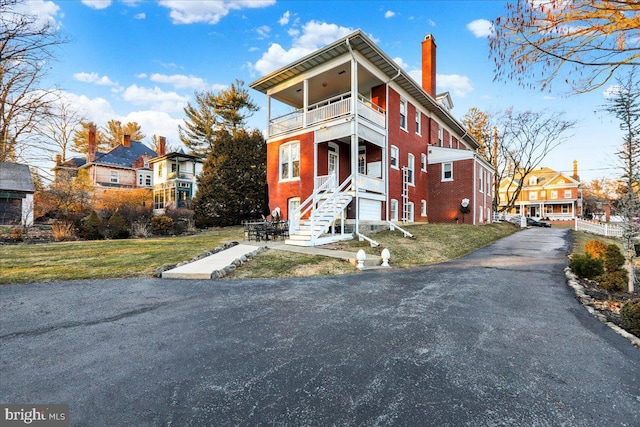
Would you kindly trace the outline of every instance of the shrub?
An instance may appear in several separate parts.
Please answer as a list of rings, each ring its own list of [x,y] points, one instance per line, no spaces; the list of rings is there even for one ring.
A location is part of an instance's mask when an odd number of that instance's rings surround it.
[[[115,239],[125,239],[129,237],[129,231],[126,222],[117,210],[109,219],[107,223],[107,227],[108,237]]]
[[[131,225],[130,234],[135,237],[144,238],[148,237],[151,233],[151,228],[149,222],[145,220],[139,220],[141,221],[136,221]]]
[[[597,277],[596,279],[599,285],[605,289],[611,292],[621,292],[625,290],[628,282],[628,271],[620,269],[618,270],[604,273],[603,275]]]
[[[168,207],[165,212],[165,215],[169,217],[174,221],[173,225],[175,234],[182,234],[186,232],[191,231],[195,228],[193,219],[194,215],[194,211],[186,208],[182,208]]]
[[[82,238],[89,240],[96,240],[102,238],[103,222],[99,217],[96,211],[92,210],[90,214],[84,221],[81,228],[82,232]]]
[[[620,311],[622,322],[623,328],[640,338],[640,297],[629,301],[624,304]]]
[[[52,225],[52,230],[54,237],[55,241],[60,241],[75,240],[76,236],[75,229],[73,222],[65,221],[55,221]]]
[[[584,246],[585,253],[589,255],[593,258],[598,258],[602,259],[607,248],[607,244],[599,240],[590,240],[585,243],[585,248]]]
[[[604,265],[605,271],[609,272],[613,272],[619,270],[623,266],[625,262],[625,258],[620,249],[617,245],[613,244],[609,244],[606,248],[604,255]]]
[[[597,258],[593,258],[588,255],[579,255],[577,256],[573,256],[569,262],[569,266],[576,275],[580,277],[592,279],[604,273],[603,261]]]
[[[158,216],[154,216],[151,220],[151,225],[152,231],[156,234],[160,234],[164,235],[169,234],[173,231],[174,222],[173,219],[165,215],[160,215]]]

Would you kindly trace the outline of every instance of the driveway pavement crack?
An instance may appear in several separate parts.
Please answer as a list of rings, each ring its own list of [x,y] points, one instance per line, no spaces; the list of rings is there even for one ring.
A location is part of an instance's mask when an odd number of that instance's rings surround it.
[[[137,309],[129,311],[112,316],[104,318],[87,321],[80,321],[70,322],[49,326],[27,331],[16,332],[4,335],[0,335],[0,340],[11,339],[19,337],[32,337],[60,330],[83,326],[91,326],[100,324],[113,322],[155,310],[168,304],[168,302],[165,302],[141,307]]]

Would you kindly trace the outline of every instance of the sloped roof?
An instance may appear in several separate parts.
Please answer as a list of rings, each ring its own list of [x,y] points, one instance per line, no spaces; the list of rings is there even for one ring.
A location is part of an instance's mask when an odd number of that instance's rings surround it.
[[[581,182],[568,175],[559,172],[547,167],[540,167],[529,172],[522,187],[528,187],[553,185],[560,177],[571,184],[578,184]],[[522,172],[517,172],[513,175],[502,180],[505,181],[509,179],[517,183],[522,179]],[[537,179],[535,184],[530,184],[529,180],[534,177]]]
[[[158,154],[142,143],[131,140],[130,147],[127,147],[123,145],[119,145],[101,156],[97,156],[95,163],[109,165],[125,167],[131,167],[133,163],[143,155],[147,155],[153,158]]]
[[[441,120],[461,135],[463,140],[474,149],[479,148],[479,144],[466,130],[462,124],[422,88],[417,82],[360,30],[358,30],[312,53],[253,82],[249,86],[254,89],[264,93],[281,83],[304,73],[319,65],[348,53],[350,48],[361,53],[365,58],[396,83],[426,109],[434,114]]]
[[[31,173],[28,166],[23,164],[14,163],[0,162],[0,190],[24,192],[29,193],[34,193],[35,189]]]

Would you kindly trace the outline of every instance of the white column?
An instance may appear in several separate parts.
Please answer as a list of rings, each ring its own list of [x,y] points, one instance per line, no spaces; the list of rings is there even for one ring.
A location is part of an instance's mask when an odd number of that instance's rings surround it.
[[[267,94],[267,107],[266,111],[267,127],[266,131],[267,137],[268,139],[270,136],[270,132],[271,112],[271,98],[269,94]]]
[[[303,82],[303,111],[302,122],[303,128],[307,128],[307,114],[309,102],[308,91],[308,79],[304,79]]]

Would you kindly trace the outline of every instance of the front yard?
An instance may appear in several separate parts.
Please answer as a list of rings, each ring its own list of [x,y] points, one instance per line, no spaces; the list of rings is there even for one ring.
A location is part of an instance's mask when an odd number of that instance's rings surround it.
[[[0,245],[0,284],[37,282],[61,280],[115,278],[126,277],[151,277],[158,267],[189,260],[198,255],[222,245],[227,242],[243,240],[243,229],[239,227],[227,227],[206,231],[188,236],[139,239],[86,241],[28,244],[24,243]],[[395,267],[409,267],[436,263],[459,257],[516,231],[510,223],[481,226],[442,224],[407,225],[406,229],[415,235],[415,239],[404,238],[400,232],[385,231],[374,235],[375,239],[381,243],[381,248],[371,248],[366,242],[350,241],[332,247],[355,252],[362,248],[369,254],[378,254],[386,246],[391,252],[391,265]],[[227,279],[282,277],[351,273],[358,271],[346,261],[318,256],[303,255],[273,250],[262,253],[234,272]]]

